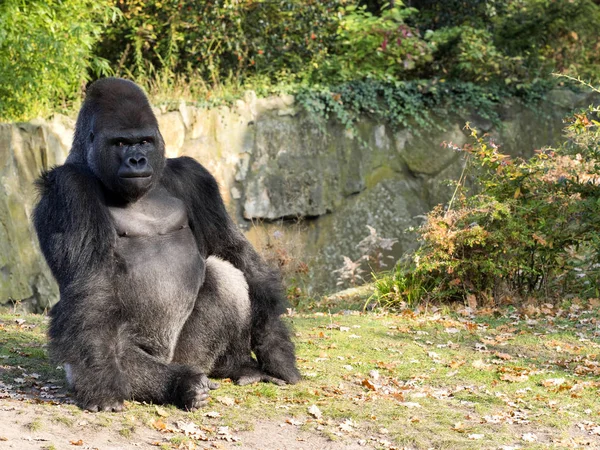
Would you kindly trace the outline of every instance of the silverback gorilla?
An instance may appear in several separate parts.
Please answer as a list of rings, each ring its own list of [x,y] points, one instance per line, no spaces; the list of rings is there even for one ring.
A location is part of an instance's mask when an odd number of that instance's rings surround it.
[[[163,139],[146,96],[134,82],[109,77],[91,84],[78,117],[73,145],[65,164],[43,174],[38,182],[41,197],[34,214],[34,223],[43,253],[60,288],[60,300],[51,310],[50,352],[54,359],[64,364],[68,381],[80,406],[90,410],[121,411],[124,399],[173,404],[189,410],[206,404],[209,390],[219,386],[206,377],[230,378],[240,385],[262,381],[280,384],[299,382],[300,376],[295,363],[294,346],[280,317],[284,305],[279,277],[264,263],[227,214],[214,177],[201,165],[189,157],[165,159]]]

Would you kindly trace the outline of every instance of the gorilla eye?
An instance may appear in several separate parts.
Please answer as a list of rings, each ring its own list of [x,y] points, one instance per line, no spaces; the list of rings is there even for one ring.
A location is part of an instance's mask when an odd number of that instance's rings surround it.
[[[118,143],[119,148],[120,147],[124,146],[124,142],[120,141]]]
[[[143,145],[147,144],[149,142],[146,140],[142,140],[141,143]]]

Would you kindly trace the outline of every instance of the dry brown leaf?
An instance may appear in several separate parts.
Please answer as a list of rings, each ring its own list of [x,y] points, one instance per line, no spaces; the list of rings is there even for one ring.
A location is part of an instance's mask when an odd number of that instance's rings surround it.
[[[523,382],[527,381],[529,378],[529,376],[525,374],[520,374],[520,375],[509,373],[505,373],[500,376],[500,380],[514,383]]]
[[[377,389],[376,385],[372,383],[369,379],[365,379],[361,382],[362,386],[363,386],[370,390],[374,391],[378,390]]]
[[[512,356],[510,354],[498,352],[495,352],[494,355],[495,356],[500,359],[505,360],[511,360],[512,358]]]
[[[600,299],[598,298],[592,298],[588,300],[589,307],[594,308],[600,308]]]
[[[405,398],[402,392],[397,392],[390,395],[395,399],[400,402],[404,402],[405,400]]]
[[[84,443],[83,440],[80,439],[76,441],[72,440],[70,442],[71,445],[76,446],[83,446]]]
[[[460,433],[464,433],[467,431],[463,423],[462,422],[458,422],[453,426],[452,430]]]
[[[566,380],[563,378],[553,378],[555,379],[551,379],[543,380],[541,382],[542,386],[547,387],[556,387],[560,386],[565,383]]]
[[[233,406],[235,403],[235,399],[231,397],[224,396],[222,397],[215,397],[215,400],[222,404],[226,406]]]
[[[162,420],[158,419],[151,422],[151,424],[155,429],[159,431],[163,431],[166,430],[167,426],[166,425]]]
[[[462,360],[454,360],[449,363],[446,365],[450,368],[455,369],[460,367],[464,365],[466,361]]]
[[[159,416],[163,417],[167,417],[171,414],[169,412],[162,408],[158,406],[155,406],[155,411]]]

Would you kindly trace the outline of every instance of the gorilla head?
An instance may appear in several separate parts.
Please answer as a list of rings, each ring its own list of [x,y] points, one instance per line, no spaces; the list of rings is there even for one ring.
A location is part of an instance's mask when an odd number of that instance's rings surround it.
[[[94,83],[89,87],[85,100],[78,117],[73,148],[66,162],[88,166],[109,192],[128,202],[134,201],[143,196],[160,181],[165,162],[164,153],[164,142],[158,128],[158,124],[145,95],[141,89],[131,81],[113,78],[105,78]]]

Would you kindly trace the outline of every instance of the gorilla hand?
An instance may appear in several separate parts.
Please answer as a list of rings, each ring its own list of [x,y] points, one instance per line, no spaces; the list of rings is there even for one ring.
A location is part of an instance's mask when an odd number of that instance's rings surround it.
[[[210,390],[214,390],[218,388],[219,384],[208,379],[208,378],[204,373],[192,371],[191,369],[179,377],[177,389],[177,397],[178,399],[177,406],[187,410],[192,411],[205,406],[208,402]]]

